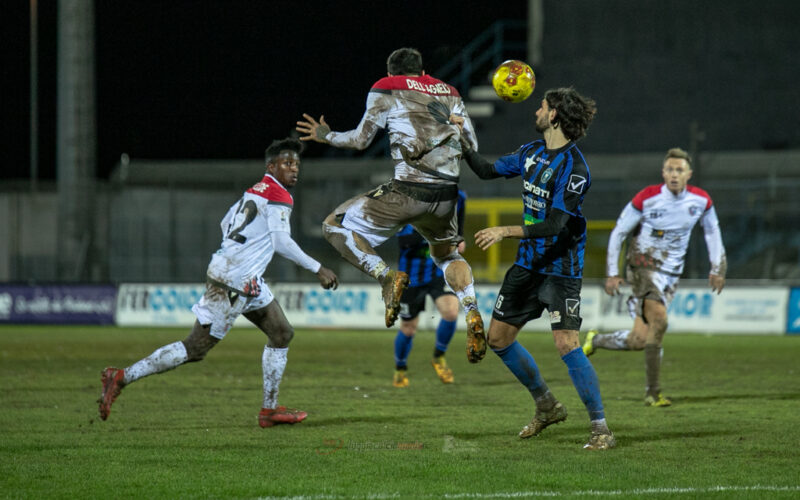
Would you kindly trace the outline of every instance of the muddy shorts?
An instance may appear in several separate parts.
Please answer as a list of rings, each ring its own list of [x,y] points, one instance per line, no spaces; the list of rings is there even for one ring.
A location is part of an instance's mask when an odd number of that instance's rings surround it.
[[[410,223],[432,246],[447,243],[455,245],[462,240],[457,231],[457,217],[456,213],[458,193],[457,185],[431,185],[393,180],[373,190],[350,199],[338,206],[333,213],[342,226],[362,236],[373,248],[378,246],[394,235],[400,228]]]
[[[626,280],[632,285],[632,294],[628,301],[629,311],[635,316],[637,315],[644,318],[643,314],[644,300],[648,299],[661,302],[667,309],[674,297],[680,277],[675,275],[664,273],[657,270],[639,267],[628,266],[626,269]]]
[[[240,315],[263,308],[270,304],[274,299],[272,292],[262,278],[258,278],[260,291],[258,296],[251,297],[208,283],[206,285],[206,291],[199,301],[191,308],[201,325],[211,324],[210,335],[221,340],[226,334]]]
[[[514,265],[508,271],[501,286],[493,312],[494,319],[520,327],[529,321],[540,318],[545,308],[549,311],[551,330],[579,330],[582,322],[580,315],[580,296],[582,279],[562,277],[542,274]]]

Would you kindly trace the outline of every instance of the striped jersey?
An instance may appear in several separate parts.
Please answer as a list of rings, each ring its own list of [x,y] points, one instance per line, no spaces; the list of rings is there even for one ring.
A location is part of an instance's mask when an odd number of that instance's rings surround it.
[[[451,114],[464,117],[463,134],[477,150],[474,128],[457,89],[428,75],[416,76],[385,76],[373,85],[367,97],[366,110],[357,128],[346,132],[329,132],[325,139],[334,146],[362,150],[370,144],[379,130],[384,128],[388,130],[391,156],[395,163],[395,179],[412,182],[450,184],[458,181],[462,151],[459,139],[461,133],[458,127],[448,121]]]
[[[570,215],[566,225],[554,236],[520,239],[515,265],[543,274],[574,278],[582,277],[586,239],[586,221],[582,213],[581,207],[584,197],[591,185],[591,177],[585,159],[575,143],[571,141],[559,149],[548,150],[544,140],[538,140],[522,146],[514,153],[499,158],[493,165],[497,173],[508,178],[520,176],[522,180],[523,224],[528,225],[543,222],[554,208]]]
[[[727,266],[718,218],[711,198],[705,190],[689,185],[680,193],[676,195],[663,184],[649,186],[640,191],[623,209],[609,238],[607,258],[607,276],[619,276],[618,262],[622,244],[629,233],[634,235],[628,250],[628,264],[634,267],[650,268],[669,274],[679,276],[684,268],[685,256],[693,227],[699,221],[703,229],[711,266],[711,274],[724,277]]]
[[[426,285],[438,277],[442,277],[443,273],[430,257],[429,246],[425,240],[409,223],[397,233],[400,252],[398,263],[398,270],[403,271],[409,274],[409,287],[417,287]],[[466,194],[463,190],[459,190],[457,204],[458,234],[463,236]]]
[[[208,277],[225,284],[236,290],[242,290],[251,279],[262,276],[275,253],[273,242],[272,233],[278,231],[290,233],[290,217],[293,206],[293,199],[291,195],[279,181],[267,173],[262,180],[247,190],[239,201],[230,207],[220,224],[223,237],[221,247],[212,256],[207,272]]]

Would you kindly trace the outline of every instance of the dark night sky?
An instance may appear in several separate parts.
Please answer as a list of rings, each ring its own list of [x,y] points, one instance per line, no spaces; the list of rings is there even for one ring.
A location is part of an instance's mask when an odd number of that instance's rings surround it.
[[[288,135],[302,112],[324,114],[334,129],[344,130],[354,127],[362,115],[367,92],[372,83],[385,74],[385,59],[394,48],[411,45],[422,51],[427,71],[433,72],[497,19],[526,19],[528,1],[468,2],[398,1],[390,2],[212,1],[96,1],[96,77],[98,149],[97,176],[106,177],[123,151],[133,158],[258,158],[270,140]],[[0,7],[0,22],[8,44],[2,51],[2,136],[5,157],[0,178],[27,178],[29,174],[29,2],[10,0]],[[52,180],[55,176],[56,42],[56,1],[39,1],[39,178]],[[321,155],[324,148],[311,146],[309,156]]]

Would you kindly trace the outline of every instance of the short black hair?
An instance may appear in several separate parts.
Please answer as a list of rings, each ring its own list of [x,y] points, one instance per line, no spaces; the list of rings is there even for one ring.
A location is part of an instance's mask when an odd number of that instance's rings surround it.
[[[573,87],[551,89],[546,92],[544,98],[547,102],[549,107],[557,111],[554,123],[561,127],[565,137],[571,140],[577,140],[586,135],[587,130],[597,111],[595,101],[578,93]]]
[[[417,49],[411,48],[401,48],[392,52],[387,59],[387,72],[393,75],[421,75],[423,70],[423,66],[421,53]]]
[[[291,150],[297,152],[299,156],[304,148],[304,144],[299,139],[289,137],[279,140],[275,140],[265,149],[265,163],[268,164],[272,163],[273,158],[285,150]]]

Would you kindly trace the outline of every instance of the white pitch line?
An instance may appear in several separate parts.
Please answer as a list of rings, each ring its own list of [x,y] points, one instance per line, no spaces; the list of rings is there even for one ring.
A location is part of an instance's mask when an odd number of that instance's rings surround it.
[[[727,486],[719,485],[705,488],[685,487],[661,488],[651,488],[624,490],[578,490],[569,492],[547,491],[504,492],[490,493],[455,493],[439,495],[417,495],[417,498],[476,499],[495,499],[545,497],[543,498],[582,496],[594,497],[635,496],[644,496],[658,494],[689,494],[694,495],[706,493],[725,492],[800,492],[800,486],[776,486],[764,485],[742,486]],[[355,500],[359,499],[374,500],[383,500],[406,497],[399,493],[374,493],[372,494],[350,496],[330,494],[307,495],[276,497],[259,497],[258,500]]]

